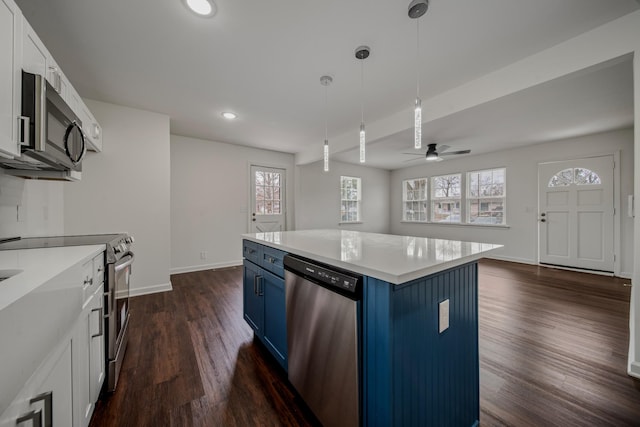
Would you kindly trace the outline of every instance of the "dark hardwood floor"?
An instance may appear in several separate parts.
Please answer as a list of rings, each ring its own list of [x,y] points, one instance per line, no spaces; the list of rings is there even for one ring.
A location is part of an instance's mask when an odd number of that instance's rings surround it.
[[[481,426],[640,426],[640,391],[626,374],[630,288],[623,286],[624,280],[526,265],[482,260],[479,271]],[[117,391],[98,403],[90,426],[314,426],[313,418],[288,386],[285,374],[262,346],[253,340],[252,331],[242,318],[242,268],[237,267],[171,276],[174,291],[130,299],[132,316],[129,345]]]

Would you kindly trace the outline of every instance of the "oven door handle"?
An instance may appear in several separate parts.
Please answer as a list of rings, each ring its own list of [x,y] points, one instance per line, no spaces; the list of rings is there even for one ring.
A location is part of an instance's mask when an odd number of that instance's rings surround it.
[[[124,262],[120,263],[116,263],[115,268],[115,272],[121,271],[122,270],[133,263],[135,257],[133,252],[129,251],[124,255],[122,259],[129,257],[129,259]]]

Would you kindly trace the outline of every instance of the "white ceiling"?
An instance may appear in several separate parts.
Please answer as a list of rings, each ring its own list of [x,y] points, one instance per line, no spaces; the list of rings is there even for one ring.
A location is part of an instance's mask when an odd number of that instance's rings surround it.
[[[218,11],[214,18],[201,19],[186,9],[181,0],[16,0],[81,96],[170,115],[173,134],[294,153],[322,144],[324,137],[324,88],[318,81],[323,74],[331,74],[335,81],[328,89],[329,115],[329,139],[352,132],[355,141],[360,120],[361,88],[361,63],[353,57],[356,46],[369,45],[373,53],[364,63],[364,122],[376,121],[411,107],[416,92],[416,22],[407,17],[408,0],[327,0],[217,1]],[[420,52],[421,98],[437,95],[640,8],[636,0],[432,0],[428,13],[420,19]],[[554,81],[425,125],[424,139],[471,150],[475,153],[574,135],[577,129],[594,132],[632,125],[631,68],[629,61]],[[416,164],[403,162],[404,141],[411,141],[411,130],[371,144],[367,164],[390,169]],[[220,117],[221,111],[234,110],[240,118],[230,123]],[[358,162],[355,154],[347,152],[332,157],[349,162]]]

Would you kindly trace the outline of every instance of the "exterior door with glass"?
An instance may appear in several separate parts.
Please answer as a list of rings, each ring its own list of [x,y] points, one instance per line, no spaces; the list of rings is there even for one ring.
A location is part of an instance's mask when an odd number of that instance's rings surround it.
[[[538,218],[539,248],[539,263],[607,272],[614,272],[614,195],[613,176],[614,166],[613,155],[591,158],[539,164],[539,214]]]
[[[285,216],[285,181],[286,171],[282,169],[252,165],[250,169],[251,178],[251,208],[249,221],[250,225],[250,232],[255,233],[279,231],[284,231],[286,227]]]

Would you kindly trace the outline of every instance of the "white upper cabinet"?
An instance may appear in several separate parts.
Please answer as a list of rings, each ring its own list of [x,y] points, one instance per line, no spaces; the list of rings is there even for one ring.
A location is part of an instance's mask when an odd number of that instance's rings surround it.
[[[83,125],[82,127],[88,142],[88,148],[98,152],[102,151],[102,129],[87,106],[81,100],[79,111],[80,111],[79,115],[81,118]]]
[[[102,129],[94,117],[34,30],[21,13],[14,0],[0,0],[0,57],[4,59],[0,63],[0,156],[11,157],[20,155],[21,126],[26,126],[25,122],[19,118],[21,114],[21,96],[22,70],[44,76],[54,90],[59,93],[82,122],[82,129],[85,135],[88,149],[95,151],[102,151]]]
[[[22,25],[23,29],[22,40],[22,66],[23,70],[34,74],[38,74],[42,76],[46,76],[50,79],[49,67],[50,63],[49,59],[50,55],[48,51],[26,19],[23,19]]]
[[[21,42],[22,32],[21,25],[22,21],[20,10],[12,0],[0,0],[0,59],[0,107],[0,156],[13,157],[20,154],[19,139],[18,131],[19,127],[18,117],[20,113],[21,105],[20,99],[21,89]]]

